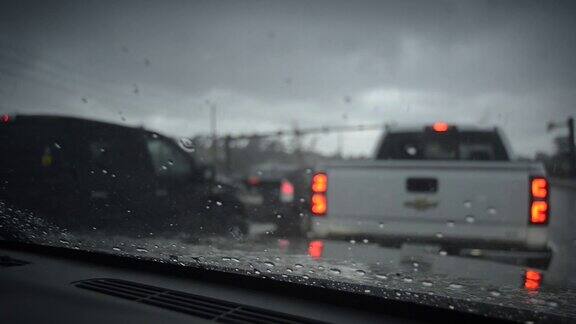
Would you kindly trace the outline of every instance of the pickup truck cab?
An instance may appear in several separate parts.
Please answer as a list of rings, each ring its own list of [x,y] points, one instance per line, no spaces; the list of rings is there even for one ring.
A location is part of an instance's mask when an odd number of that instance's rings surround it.
[[[313,216],[311,234],[318,237],[337,236],[375,238],[408,241],[426,241],[455,246],[474,245],[502,246],[538,250],[548,248],[548,225],[550,212],[548,184],[543,166],[536,162],[511,161],[511,153],[498,129],[463,128],[436,122],[432,127],[387,129],[378,147],[374,160],[332,163],[317,166],[312,179],[311,211]]]

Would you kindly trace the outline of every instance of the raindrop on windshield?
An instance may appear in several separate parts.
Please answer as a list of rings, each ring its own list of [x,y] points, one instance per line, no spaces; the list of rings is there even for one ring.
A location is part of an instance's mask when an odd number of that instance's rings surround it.
[[[340,270],[336,268],[332,268],[331,270],[330,268],[330,272],[334,274],[341,274],[341,270]]]
[[[286,270],[287,272],[291,273],[294,271],[290,268],[287,268]]]
[[[496,208],[492,207],[491,207],[487,209],[488,214],[493,215],[497,214],[497,212]]]
[[[369,240],[365,238],[364,240],[363,238],[363,243],[365,244],[369,243]]]
[[[218,206],[222,206],[224,204],[220,201],[216,201],[216,205]]]
[[[112,250],[118,252],[122,250],[118,247],[113,247]]]
[[[490,291],[490,294],[493,296],[497,297],[501,295],[502,294],[498,291],[494,290],[495,291]]]
[[[379,228],[384,228],[384,224],[383,223],[379,223]]]
[[[146,248],[142,247],[137,247],[136,250],[138,252],[147,253],[148,251]]]
[[[102,172],[103,174],[107,174],[109,172],[107,170],[103,169]]]
[[[413,279],[409,277],[405,277],[407,278],[403,278],[403,281],[407,283],[412,283],[413,281]]]
[[[452,283],[451,285],[450,283],[448,287],[454,289],[459,289],[463,288],[463,285],[455,283]]]
[[[367,273],[363,270],[359,269],[355,271],[356,274],[362,276],[366,274]]]
[[[434,235],[438,238],[443,238],[444,235],[441,233],[439,232]]]
[[[353,239],[352,238],[349,242],[352,244],[356,244],[356,241]]]
[[[454,227],[455,223],[454,221],[447,221],[446,225],[449,227]]]
[[[463,206],[464,204],[464,207],[469,209],[470,208],[472,207],[472,203],[469,201],[464,201]]]
[[[57,149],[61,149],[61,145],[59,143],[55,142],[54,145],[55,148]]]
[[[303,265],[301,264],[295,264],[294,267],[297,268],[303,268]]]
[[[473,215],[467,215],[466,218],[465,217],[467,223],[474,223],[475,221],[475,219]]]
[[[265,265],[269,267],[273,267],[276,265],[274,263],[270,262],[264,262]]]
[[[432,282],[428,281],[424,281],[423,280],[422,285],[426,287],[430,287],[434,284]]]

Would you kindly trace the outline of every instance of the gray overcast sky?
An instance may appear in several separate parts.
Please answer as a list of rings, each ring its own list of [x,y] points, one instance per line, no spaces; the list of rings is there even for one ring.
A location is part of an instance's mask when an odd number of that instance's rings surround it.
[[[239,133],[309,126],[378,123],[416,124],[444,120],[449,122],[502,127],[517,153],[531,155],[537,150],[552,151],[552,134],[546,134],[546,122],[576,115],[576,7],[568,1],[400,1],[396,2],[318,1],[108,1],[1,2],[0,14],[0,112],[69,114],[134,125],[141,124],[171,135],[182,136],[209,132],[208,106],[217,105],[220,132]],[[377,132],[346,134],[345,154],[369,153],[377,139]],[[335,149],[335,136],[323,136],[317,144],[327,152]]]

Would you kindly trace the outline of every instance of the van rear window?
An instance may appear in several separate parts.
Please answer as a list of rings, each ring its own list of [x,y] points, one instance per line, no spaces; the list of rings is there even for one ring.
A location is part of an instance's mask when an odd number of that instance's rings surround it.
[[[465,131],[465,132],[432,133],[424,132],[412,132],[392,133],[387,135],[381,145],[377,155],[377,159],[426,160],[466,160],[489,161],[504,161],[509,159],[500,138],[496,132]]]

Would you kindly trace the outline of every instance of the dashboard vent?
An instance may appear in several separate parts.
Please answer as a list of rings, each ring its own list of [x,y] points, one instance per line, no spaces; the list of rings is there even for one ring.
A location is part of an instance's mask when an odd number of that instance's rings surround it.
[[[0,266],[3,267],[20,266],[28,264],[29,262],[24,261],[16,259],[15,259],[9,256],[0,256]]]
[[[92,279],[75,282],[72,284],[77,287],[134,301],[192,315],[216,322],[223,323],[284,323],[288,324],[305,323],[323,323],[318,321],[258,308],[187,293],[122,280],[121,279]]]

